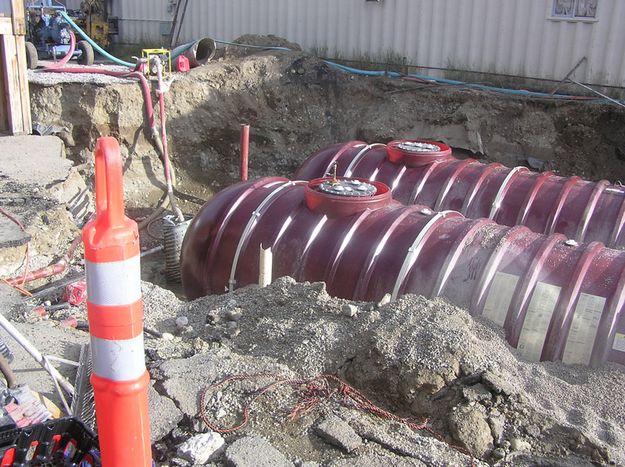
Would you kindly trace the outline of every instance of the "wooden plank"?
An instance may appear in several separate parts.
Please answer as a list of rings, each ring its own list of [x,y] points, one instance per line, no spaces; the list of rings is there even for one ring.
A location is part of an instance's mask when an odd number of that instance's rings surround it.
[[[22,36],[26,34],[26,26],[24,6],[24,0],[11,0],[12,15],[13,35],[22,35]]]
[[[12,34],[13,26],[12,21],[10,17],[0,17],[0,35],[10,35]]]
[[[0,38],[2,45],[2,53],[0,59],[0,66],[2,69],[6,102],[5,106],[8,122],[8,129],[10,133],[15,134],[31,133],[30,116],[30,107],[23,104],[29,104],[24,38],[25,37],[21,36],[1,35]],[[20,45],[18,54],[18,44]]]
[[[28,77],[26,51],[25,44],[26,40],[24,35],[15,36],[19,91],[19,98],[21,102],[21,130],[20,132],[28,134],[32,133],[32,127],[30,101]]]
[[[9,133],[9,122],[7,108],[7,104],[5,82],[6,81],[5,76],[4,65],[0,60],[0,134]],[[4,48],[1,40],[0,43],[0,57],[4,56]]]

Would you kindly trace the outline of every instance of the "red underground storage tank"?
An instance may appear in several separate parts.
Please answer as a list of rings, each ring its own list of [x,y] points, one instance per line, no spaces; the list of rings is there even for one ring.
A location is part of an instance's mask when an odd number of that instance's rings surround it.
[[[181,259],[184,291],[189,299],[230,290],[259,282],[259,246],[273,250],[273,278],[289,275],[300,281],[325,281],[330,295],[357,300],[378,301],[388,292],[395,298],[409,292],[430,297],[441,296],[477,315],[483,315],[504,327],[508,341],[530,360],[558,360],[595,366],[607,361],[625,364],[625,252],[607,249],[599,241],[582,246],[560,234],[547,236],[535,233],[523,226],[506,227],[487,219],[470,220],[451,210],[437,213],[424,206],[405,206],[391,199],[389,188],[382,183],[343,179],[340,183],[330,179],[302,182],[273,177],[234,185],[219,193],[203,207],[191,224],[185,238]]]
[[[449,209],[459,211],[469,218],[489,218],[503,225],[525,225],[533,231],[546,234],[560,233],[579,242],[600,241],[612,248],[625,249],[625,187],[611,185],[605,180],[595,182],[584,181],[579,177],[562,178],[550,172],[536,173],[524,167],[508,168],[497,163],[483,164],[473,159],[456,160],[449,146],[439,142],[420,140],[398,140],[387,144],[368,144],[358,141],[331,146],[307,159],[295,175],[295,179],[308,180],[325,176],[336,162],[338,175],[381,181],[392,188],[393,198],[405,204],[425,205],[437,211]]]

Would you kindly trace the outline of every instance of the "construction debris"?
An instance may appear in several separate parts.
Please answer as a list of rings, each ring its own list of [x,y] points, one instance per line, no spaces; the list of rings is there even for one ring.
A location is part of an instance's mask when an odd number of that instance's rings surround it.
[[[145,355],[151,383],[148,389],[153,453],[158,466],[212,465],[217,466],[433,466],[625,464],[624,367],[611,363],[595,369],[553,362],[529,363],[508,346],[500,328],[444,301],[408,295],[393,303],[388,295],[378,303],[354,302],[330,297],[323,283],[302,284],[282,277],[267,287],[248,286],[232,293],[185,302],[152,282],[141,282],[145,314]],[[578,103],[557,103],[488,96],[473,90],[434,87],[418,88],[411,82],[356,78],[336,72],[321,61],[300,52],[274,52],[228,48],[219,59],[176,78],[165,96],[173,165],[177,168],[176,195],[185,213],[195,213],[206,198],[239,178],[238,140],[241,121],[251,123],[250,176],[290,175],[306,155],[337,141],[353,139],[384,141],[397,137],[440,138],[483,159],[515,165],[532,158],[532,164],[593,178],[625,179],[620,149],[625,143],[625,113],[618,108]],[[112,76],[31,73],[33,113],[41,127],[59,127],[69,155],[89,180],[95,137],[113,132],[123,145],[125,192],[131,213],[149,220],[140,237],[144,251],[154,251],[154,230],[149,217],[163,193],[162,163],[145,126],[144,103],[140,88]],[[32,183],[49,164],[30,161],[26,172],[17,159],[18,176],[2,177],[0,191],[3,207],[22,221],[32,246],[34,269],[54,262],[66,251],[91,205],[82,175],[65,160],[53,167],[50,183]],[[77,298],[69,309],[62,296],[67,285],[83,278],[77,260],[68,278],[34,291],[28,302],[6,285],[1,291],[3,314],[44,355],[55,354],[76,362],[88,338],[86,304]],[[28,386],[53,396],[55,388],[47,374],[1,330],[0,337],[15,355],[13,367]],[[5,276],[24,272],[24,238],[22,244],[1,250]],[[163,255],[157,253],[143,259],[144,279],[163,282]],[[69,381],[75,377],[76,367],[60,364],[59,370]],[[246,37],[245,42],[276,46],[275,39]],[[25,234],[13,222],[6,221],[18,236]]]

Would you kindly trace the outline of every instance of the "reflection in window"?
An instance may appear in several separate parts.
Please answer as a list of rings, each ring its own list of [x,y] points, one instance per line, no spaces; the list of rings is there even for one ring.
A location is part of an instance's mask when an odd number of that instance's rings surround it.
[[[596,12],[598,0],[577,0],[577,5],[575,13],[575,17],[581,17],[596,18]]]
[[[596,18],[596,13],[598,0],[554,0],[553,2],[552,17],[575,18]]]

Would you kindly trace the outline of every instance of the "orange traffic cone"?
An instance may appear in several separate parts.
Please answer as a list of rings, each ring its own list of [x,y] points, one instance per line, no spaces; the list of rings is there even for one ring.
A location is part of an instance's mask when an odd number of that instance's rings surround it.
[[[113,137],[102,137],[97,140],[95,158],[96,198],[96,218],[83,227],[88,299],[88,315],[91,343],[93,370],[91,380],[94,390],[97,423],[103,466],[108,467],[147,467],[152,465],[147,389],[150,379],[145,367],[143,333],[143,307],[140,278],[140,250],[137,224],[124,215],[122,165],[118,143]]]

